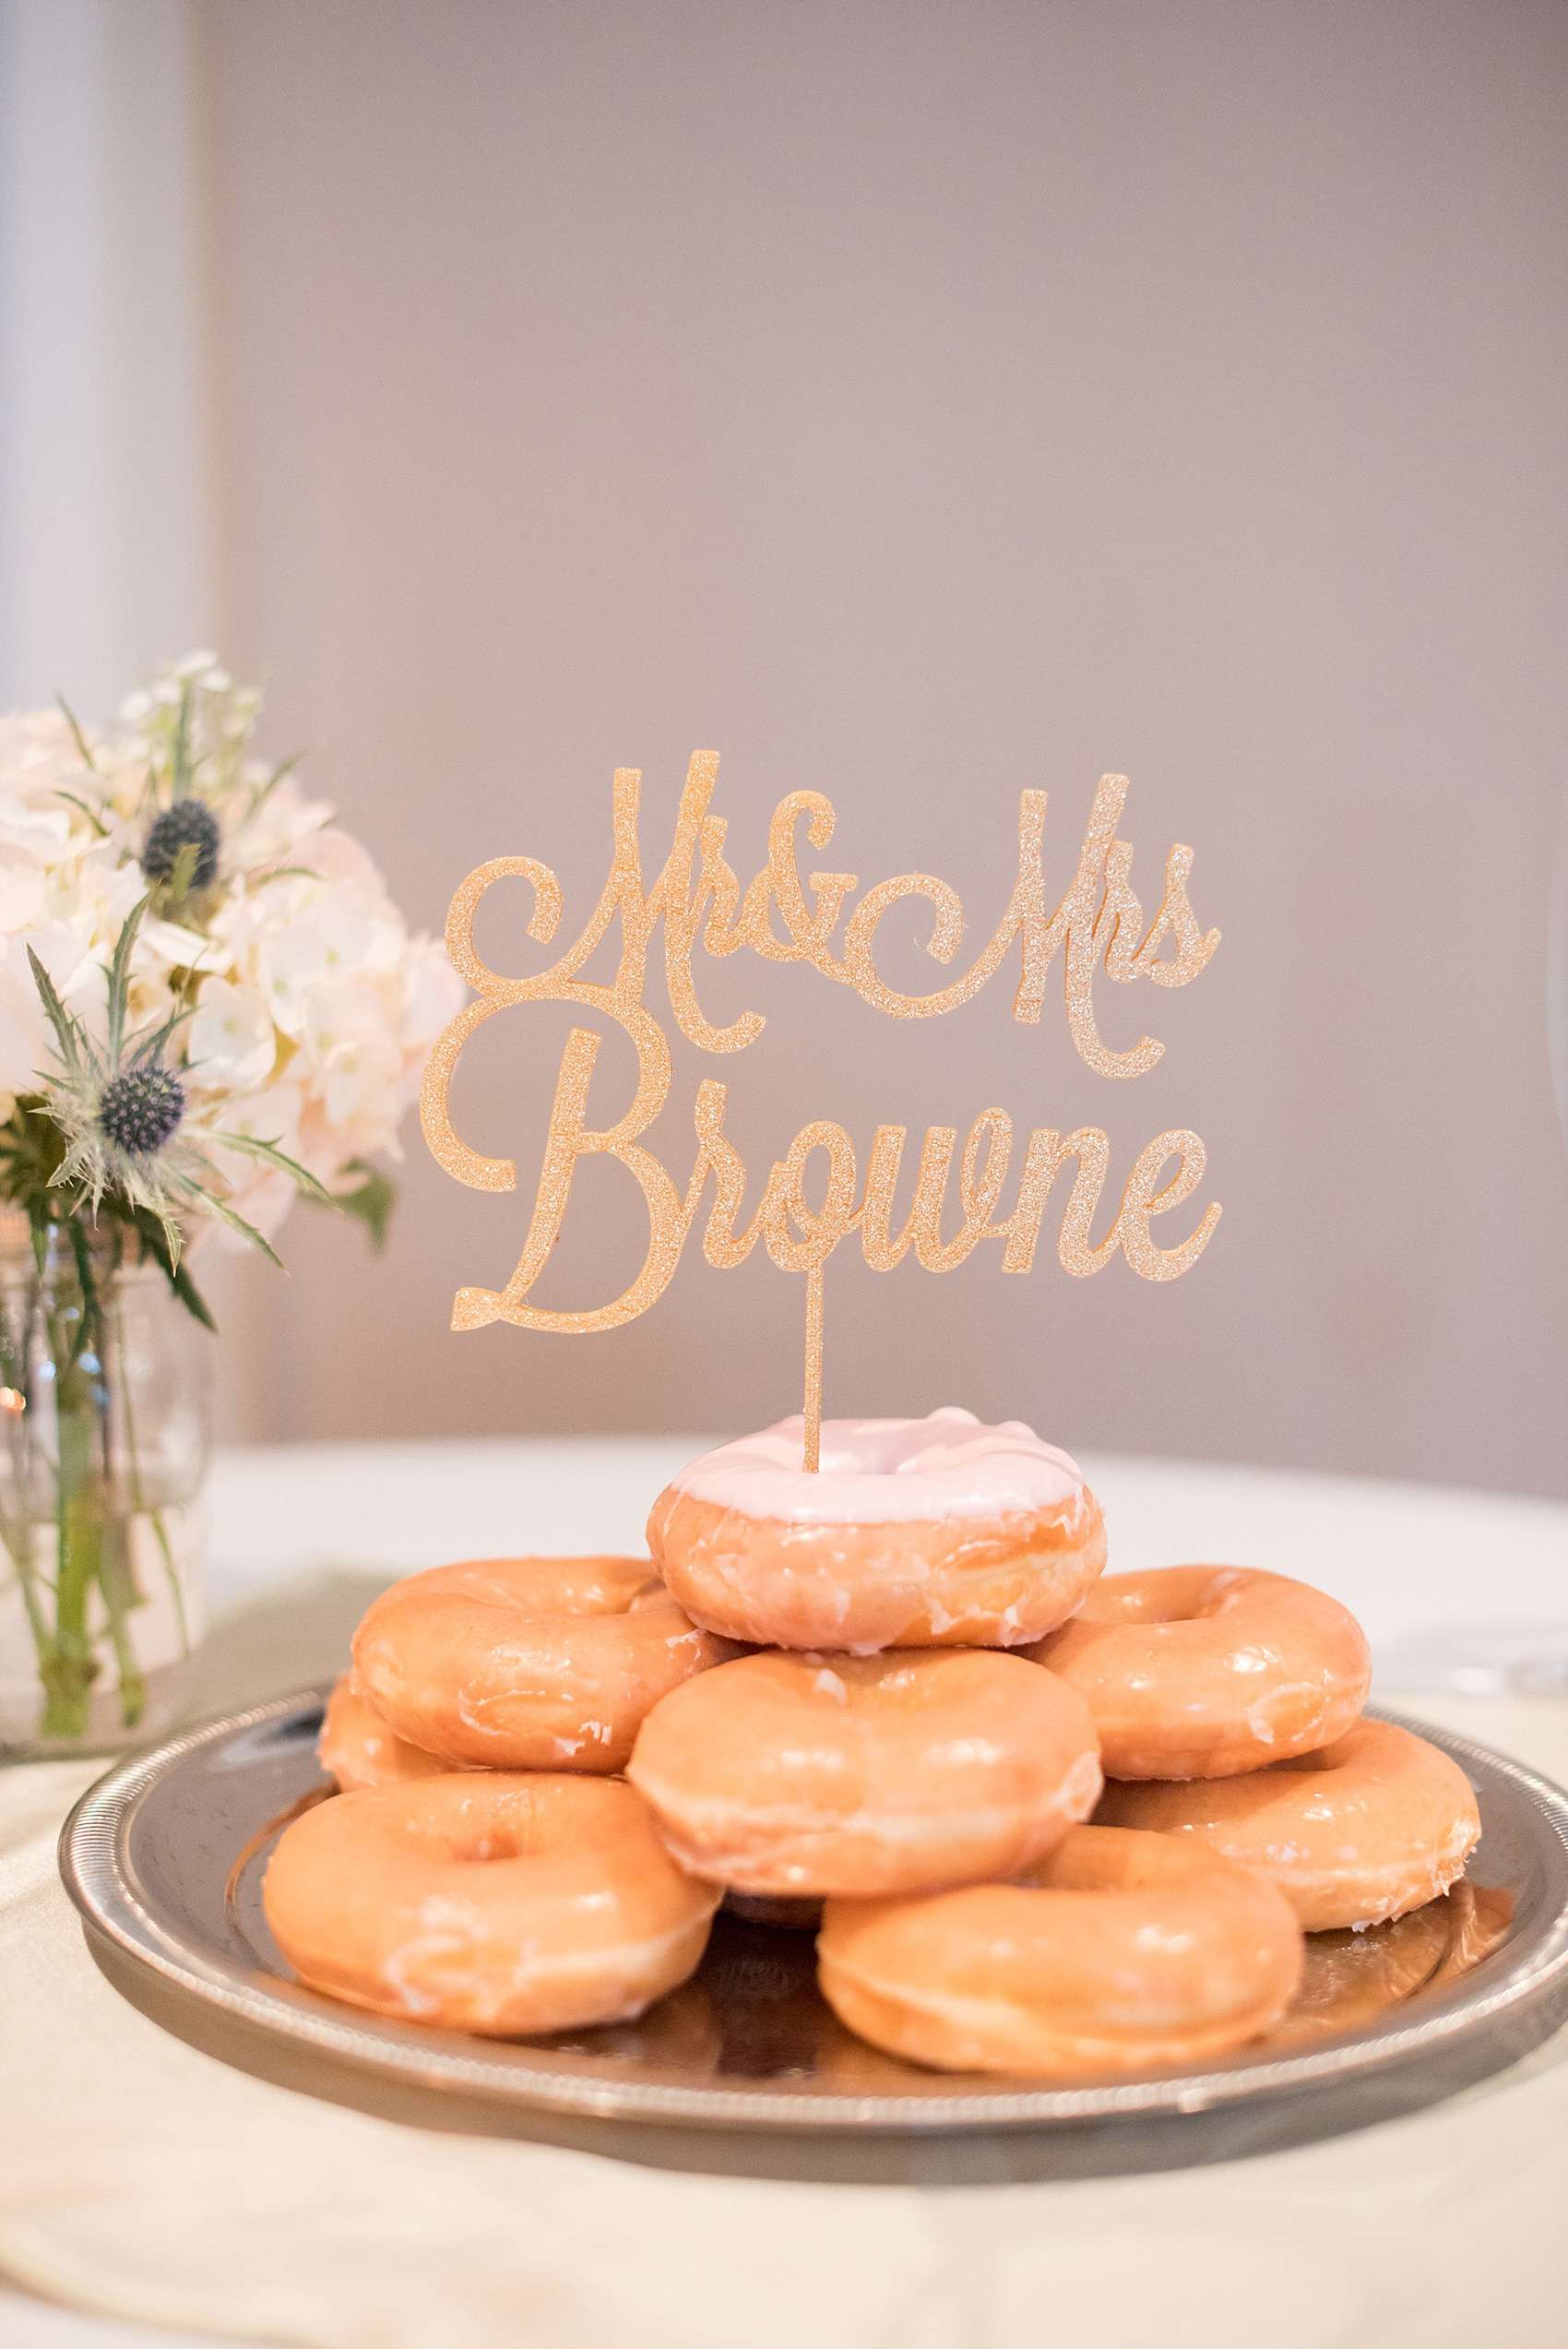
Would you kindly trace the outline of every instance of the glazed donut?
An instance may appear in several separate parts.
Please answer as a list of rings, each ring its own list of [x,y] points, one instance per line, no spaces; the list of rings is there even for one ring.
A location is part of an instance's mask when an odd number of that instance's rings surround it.
[[[1019,1882],[986,1884],[921,1899],[828,1902],[818,1948],[823,1995],[849,2030],[889,2053],[942,2069],[1050,2075],[1137,2069],[1206,2060],[1270,2030],[1289,2009],[1302,1970],[1302,1937],[1287,1903],[1272,1887],[1239,1866],[1160,1837],[1098,1827],[1076,1827]]]
[[[1367,1927],[1437,1899],[1459,1877],[1481,1833],[1475,1795],[1458,1765],[1429,1742],[1392,1723],[1361,1719],[1333,1744],[1243,1775],[1183,1783],[1109,1784],[1097,1817],[1100,1822],[1184,1837],[1251,1867],[1280,1889],[1306,1931]]]
[[[575,1775],[470,1772],[350,1792],[310,1810],[285,1830],[263,1879],[266,1918],[281,1953],[309,1987],[386,2015],[487,2034],[532,2033],[628,2019],[690,1975],[702,1957],[718,1893],[683,1875],[666,1854],[638,1795],[626,1784]]]
[[[448,1773],[450,1763],[400,1738],[354,1687],[352,1675],[345,1674],[337,1680],[326,1706],[317,1748],[320,1764],[344,1792],[374,1785],[407,1782]]]
[[[1078,1616],[1032,1652],[1081,1694],[1096,1723],[1104,1768],[1110,1778],[1175,1780],[1226,1777],[1323,1747],[1343,1734],[1361,1711],[1370,1685],[1371,1655],[1359,1624],[1340,1604],[1309,1585],[1277,1575],[1232,1567],[1184,1566],[1106,1578],[1089,1596]]]
[[[704,1455],[682,1472],[657,1499],[647,1528],[650,1550],[671,1592],[697,1624],[734,1640],[788,1649],[871,1654],[890,1647],[1023,1647],[1066,1620],[1103,1568],[1107,1550],[1100,1509],[1071,1459],[1015,1421],[986,1428],[969,1412],[945,1407],[922,1419],[824,1422],[818,1473],[802,1469],[802,1421],[797,1417]]]
[[[401,1739],[443,1759],[447,1767],[584,1771],[607,1775],[623,1770],[644,1714],[668,1690],[733,1651],[694,1626],[660,1585],[647,1561],[626,1557],[483,1559],[435,1568],[398,1582],[372,1604],[352,1640],[356,1687]]]
[[[647,1801],[669,1849],[693,1874],[752,1895],[881,1894],[984,1879],[1023,1867],[1092,1810],[1101,1783],[1092,1726],[1080,1699],[1025,1659],[980,1651],[937,1650],[857,1659],[840,1654],[769,1653],[741,1658],[673,1691],[647,1716],[626,1773]]]

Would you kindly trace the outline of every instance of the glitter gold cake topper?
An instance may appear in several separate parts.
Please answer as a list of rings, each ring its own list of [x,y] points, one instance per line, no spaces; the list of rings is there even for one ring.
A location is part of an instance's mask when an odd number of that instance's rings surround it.
[[[945,1240],[941,1229],[958,1140],[956,1128],[927,1128],[908,1214],[895,1236],[893,1199],[908,1128],[878,1126],[861,1185],[851,1138],[832,1120],[805,1125],[770,1173],[752,1221],[738,1233],[747,1169],[723,1130],[727,1085],[704,1078],[694,1101],[695,1155],[684,1194],[638,1139],[665,1105],[672,1071],[668,1036],[643,1001],[652,932],[663,922],[666,987],[674,1021],[692,1043],[719,1055],[748,1048],[766,1023],[754,1011],[715,1027],[699,1003],[693,956],[728,957],[746,948],[767,960],[805,963],[892,1018],[937,1018],[972,998],[1019,948],[1015,1020],[1039,1022],[1050,965],[1062,953],[1067,1026],[1081,1059],[1105,1077],[1135,1078],[1156,1065],[1164,1046],[1147,1035],[1123,1053],[1110,1050],[1099,1033],[1092,996],[1094,975],[1180,987],[1207,966],[1220,934],[1200,931],[1186,894],[1193,851],[1175,844],[1167,857],[1162,901],[1148,929],[1131,879],[1133,847],[1116,836],[1129,784],[1123,776],[1101,777],[1072,883],[1050,908],[1041,866],[1047,793],[1027,790],[1020,798],[1017,878],[998,928],[970,968],[949,984],[921,996],[898,993],[878,972],[875,933],[891,908],[910,897],[932,909],[926,951],[944,967],[954,960],[965,929],[961,901],[943,880],[916,872],[877,882],[848,911],[860,884],[855,874],[799,870],[801,836],[821,853],[837,825],[832,804],[814,791],[786,794],[770,819],[767,859],[744,890],[725,857],[726,822],[710,812],[719,755],[693,756],[666,864],[645,892],[638,834],[640,770],[617,769],[613,783],[613,860],[597,908],[576,942],[548,968],[525,977],[493,972],[479,957],[472,934],[481,900],[497,880],[523,876],[534,892],[528,936],[549,946],[562,919],[561,888],[552,869],[527,855],[499,856],[471,872],[453,898],[445,934],[452,962],[477,997],[445,1029],[430,1057],[421,1096],[424,1136],[438,1163],[469,1188],[514,1190],[516,1163],[474,1152],[450,1122],[449,1082],[463,1044],[495,1012],[527,1002],[567,1002],[620,1026],[637,1055],[635,1098],[613,1125],[590,1127],[587,1101],[603,1030],[574,1026],[562,1055],[539,1182],[521,1257],[505,1289],[461,1288],[454,1301],[453,1330],[473,1330],[500,1319],[529,1330],[573,1335],[614,1328],[644,1313],[668,1287],[711,1184],[702,1253],[720,1270],[742,1264],[759,1238],[774,1264],[806,1276],[805,1460],[814,1471],[819,1449],[824,1272],[829,1256],[854,1233],[872,1269],[889,1270],[909,1254],[928,1271],[951,1270],[984,1241],[1001,1241],[1004,1271],[1030,1270],[1051,1188],[1070,1161],[1075,1167],[1057,1240],[1060,1264],[1079,1278],[1099,1271],[1118,1250],[1142,1278],[1166,1282],[1188,1270],[1204,1250],[1222,1210],[1212,1203],[1190,1237],[1168,1248],[1154,1242],[1150,1222],[1190,1199],[1206,1170],[1205,1144],[1188,1128],[1158,1134],[1135,1161],[1110,1230],[1095,1244],[1089,1231],[1109,1169],[1110,1142],[1099,1127],[1029,1132],[1010,1213],[993,1222],[1014,1155],[1012,1119],[997,1107],[977,1116],[958,1153],[959,1228]],[[585,1311],[552,1311],[527,1302],[559,1237],[578,1158],[598,1152],[620,1160],[638,1186],[648,1219],[648,1246],[637,1276],[619,1298]],[[600,985],[577,975],[618,917],[623,943],[613,984]]]

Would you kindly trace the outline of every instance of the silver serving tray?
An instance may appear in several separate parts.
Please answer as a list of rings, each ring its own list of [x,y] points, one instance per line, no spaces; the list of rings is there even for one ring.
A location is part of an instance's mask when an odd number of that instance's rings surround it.
[[[1441,1731],[1411,1723],[1460,1763],[1478,1795],[1484,1833],[1471,1878],[1509,1896],[1513,1915],[1500,1947],[1447,1986],[1420,1991],[1360,2027],[1282,2048],[1259,2047],[1202,2069],[1049,2085],[1026,2079],[940,2075],[894,2061],[850,2038],[816,1993],[812,1935],[719,1917],[699,1973],[636,2023],[519,2042],[481,2039],[382,2019],[321,1997],[294,1983],[267,1932],[259,1890],[267,1858],[283,1823],[327,1789],[315,1754],[324,1691],[278,1700],[183,1735],[116,1767],[78,1802],[61,1834],[61,1872],[101,1964],[118,1987],[167,2026],[241,2066],[308,2091],[427,2124],[544,2137],[680,2165],[850,2177],[1078,2175],[1219,2159],[1362,2125],[1430,2103],[1517,2059],[1568,2015],[1568,1795],[1522,1767]],[[931,2162],[932,2140],[973,2141],[969,2163]],[[905,2150],[879,2160],[873,2143]]]

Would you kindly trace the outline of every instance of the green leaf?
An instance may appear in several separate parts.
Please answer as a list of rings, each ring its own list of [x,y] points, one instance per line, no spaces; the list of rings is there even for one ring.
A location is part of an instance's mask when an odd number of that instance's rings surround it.
[[[153,1211],[110,1194],[103,1202],[103,1212],[117,1222],[136,1230],[148,1252],[163,1271],[172,1293],[200,1324],[216,1334],[217,1324],[182,1259],[177,1261],[170,1248],[163,1222]]]
[[[56,701],[66,720],[83,763],[89,770],[96,771],[96,763],[80,724],[62,694],[56,694]],[[70,796],[62,793],[61,796]]]
[[[98,812],[77,795],[56,786],[55,796],[67,802],[78,809],[92,823],[101,838],[108,838],[108,828],[102,821]]]
[[[214,1131],[204,1138],[212,1143],[257,1158],[289,1174],[304,1197],[319,1204],[339,1204],[335,1198],[315,1176],[271,1143],[255,1137],[225,1131]]]
[[[179,906],[190,893],[199,857],[199,849],[196,843],[188,841],[179,847],[166,886],[171,906]]]
[[[50,1189],[76,1186],[84,1196],[89,1191],[95,1215],[102,1192],[105,1176],[102,1159],[95,1138],[90,1133],[80,1135],[72,1143],[51,1178]],[[56,1218],[77,1212],[81,1200],[73,1198],[63,1207],[57,1204],[52,1210]]]
[[[255,791],[244,819],[244,826],[251,822],[278,785],[303,759],[306,753],[300,750],[279,763],[265,782]]]
[[[125,1024],[128,1000],[131,959],[137,933],[151,900],[150,892],[138,901],[121,926],[110,969],[108,991],[108,1058],[111,1071],[119,1069]]]
[[[72,1213],[65,1220],[64,1226],[74,1257],[82,1299],[82,1309],[65,1371],[74,1368],[89,1343],[101,1363],[103,1353],[102,1309],[88,1237],[78,1214]]]
[[[353,1191],[331,1195],[330,1205],[365,1223],[376,1253],[385,1249],[389,1222],[397,1198],[397,1187],[384,1173],[361,1159],[350,1161],[347,1171],[362,1174],[364,1179]]]
[[[204,1189],[193,1182],[186,1182],[182,1186],[205,1212],[213,1215],[244,1236],[280,1270],[286,1270],[280,1258],[263,1234],[214,1193]]]
[[[135,1037],[129,1040],[132,1049],[121,1066],[127,1067],[143,1066],[156,1059],[177,1029],[194,1017],[195,1005],[191,1005],[178,1009],[156,1030],[149,1031],[138,1039]]]
[[[187,680],[183,684],[172,749],[172,795],[175,800],[188,796],[190,779],[190,753],[189,737],[194,689],[191,682]]]
[[[54,1204],[47,1198],[53,1177],[66,1154],[65,1139],[42,1094],[19,1094],[11,1118],[0,1127],[0,1196],[24,1208],[34,1199],[45,1201],[51,1214]]]
[[[85,1041],[79,1023],[66,1011],[45,967],[30,943],[28,952],[36,987],[58,1041],[63,1060],[70,1073],[78,1073],[81,1067],[80,1043]]]

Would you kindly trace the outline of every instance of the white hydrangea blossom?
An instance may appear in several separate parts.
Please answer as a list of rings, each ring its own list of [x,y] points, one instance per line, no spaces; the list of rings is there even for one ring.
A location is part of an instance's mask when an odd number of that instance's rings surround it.
[[[163,1055],[180,1076],[193,1114],[273,1144],[331,1191],[355,1187],[353,1163],[398,1151],[398,1126],[416,1094],[428,1050],[464,996],[440,942],[411,935],[365,849],[336,828],[333,806],[307,797],[291,776],[245,755],[260,699],[233,686],[210,655],[198,654],[164,670],[123,706],[120,728],[101,739],[79,732],[63,712],[0,714],[0,1125],[13,1115],[17,1096],[38,1092],[53,1064],[53,1036],[28,956],[39,956],[66,1008],[97,1038],[104,1027],[108,972],[124,921],[148,890],[141,862],[150,825],[173,794],[199,798],[221,832],[218,877],[211,887],[147,910],[131,960],[130,1017],[138,1027],[189,1009]],[[277,1232],[296,1193],[289,1174],[229,1151],[218,1157],[229,1206],[266,1237]],[[183,698],[188,719],[172,793],[170,749]]]

